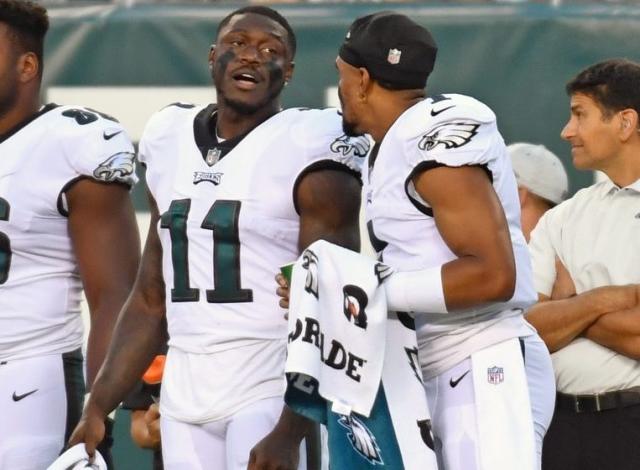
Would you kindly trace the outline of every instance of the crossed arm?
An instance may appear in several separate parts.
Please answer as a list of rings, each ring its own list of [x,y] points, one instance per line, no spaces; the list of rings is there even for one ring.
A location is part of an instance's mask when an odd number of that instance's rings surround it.
[[[558,259],[556,265],[556,279],[551,297],[539,294],[539,302],[530,309],[526,318],[537,330],[551,352],[559,351],[579,336],[585,337],[599,344],[631,358],[640,359],[640,290],[638,285],[610,286],[599,287],[576,295],[573,281],[566,269]]]

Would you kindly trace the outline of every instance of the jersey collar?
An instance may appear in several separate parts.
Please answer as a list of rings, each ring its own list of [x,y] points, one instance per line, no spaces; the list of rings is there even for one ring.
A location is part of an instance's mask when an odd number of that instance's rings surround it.
[[[0,143],[2,143],[32,122],[49,111],[59,106],[53,103],[49,103],[49,104],[42,106],[40,110],[36,113],[24,120],[20,123],[15,126],[6,133],[4,134],[0,134]]]

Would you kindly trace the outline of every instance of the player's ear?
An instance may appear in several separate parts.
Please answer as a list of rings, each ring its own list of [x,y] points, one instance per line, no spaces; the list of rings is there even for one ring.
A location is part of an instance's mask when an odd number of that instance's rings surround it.
[[[369,88],[372,83],[371,77],[367,69],[363,67],[359,67],[358,69],[360,81],[359,79],[359,96],[364,99],[367,95],[367,93]]]
[[[295,62],[291,61],[287,64],[284,74],[285,85],[289,83],[291,81],[295,67]]]
[[[214,61],[215,60],[216,46],[217,45],[213,44],[210,47],[209,53],[208,55],[209,69],[212,70]]]
[[[17,63],[19,80],[23,83],[27,83],[39,77],[40,67],[40,63],[35,53],[31,52],[26,52],[28,53],[21,54],[19,58]]]

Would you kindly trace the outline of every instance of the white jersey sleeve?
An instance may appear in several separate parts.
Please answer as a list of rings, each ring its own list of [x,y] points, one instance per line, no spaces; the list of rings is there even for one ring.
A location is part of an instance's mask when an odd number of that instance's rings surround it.
[[[77,125],[68,126],[62,136],[66,157],[71,167],[75,169],[78,175],[85,176],[106,183],[117,182],[132,186],[137,182],[135,171],[135,153],[132,143],[125,130],[114,118],[80,107],[66,107],[62,112],[63,116],[75,121]]]
[[[498,134],[495,114],[485,105],[473,98],[459,95],[447,95],[447,99],[431,104],[426,110],[424,119],[413,119],[407,127],[398,133],[406,133],[406,150],[405,155],[410,166],[415,169],[439,166],[487,165],[491,160],[495,159],[493,141]]]
[[[365,136],[359,136],[351,137],[344,134],[340,128],[341,117],[337,109],[331,108],[321,110],[300,110],[301,119],[291,127],[292,143],[305,154],[307,160],[313,162],[312,165],[322,161],[335,163],[360,175],[363,163],[370,147],[370,140]]]

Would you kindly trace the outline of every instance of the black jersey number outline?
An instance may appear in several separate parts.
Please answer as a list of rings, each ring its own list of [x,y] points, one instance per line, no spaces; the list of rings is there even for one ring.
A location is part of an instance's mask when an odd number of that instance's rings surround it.
[[[7,281],[12,257],[11,246],[9,238],[4,232],[0,232],[0,285],[5,283]],[[0,221],[9,221],[10,206],[7,200],[0,197]]]
[[[241,205],[241,201],[229,200],[218,200],[213,203],[200,227],[213,232],[213,268],[215,289],[206,289],[207,303],[236,303],[253,301],[253,293],[251,289],[242,289],[241,284],[240,251],[238,221]],[[174,278],[174,284],[171,290],[171,301],[176,302],[197,302],[200,297],[200,290],[190,286],[189,273],[187,222],[191,204],[191,199],[172,200],[168,210],[161,217],[161,228],[169,229],[171,241],[171,254]]]

